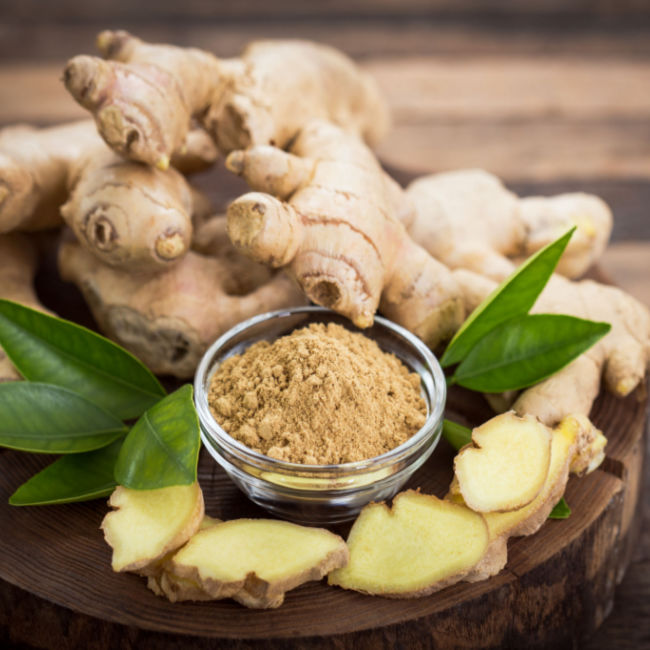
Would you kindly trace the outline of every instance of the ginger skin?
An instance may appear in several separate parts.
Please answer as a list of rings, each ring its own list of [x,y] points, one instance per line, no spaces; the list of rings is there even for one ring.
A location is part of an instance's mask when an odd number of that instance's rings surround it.
[[[38,265],[38,253],[36,244],[30,235],[19,233],[11,233],[7,234],[0,234],[0,259],[3,265],[2,276],[0,283],[0,298],[11,300],[46,313],[51,313],[40,302],[34,290],[33,284]],[[2,348],[0,346],[0,382],[20,380],[21,377],[13,366]]]
[[[643,305],[620,289],[588,280],[572,281],[554,274],[532,309],[532,313],[560,313],[598,321],[609,322],[613,327],[608,334],[570,364],[542,382],[525,390],[517,397],[512,406],[516,413],[535,415],[546,425],[553,426],[569,415],[588,415],[598,394],[602,375],[608,390],[618,397],[626,397],[641,383],[650,362],[650,313]],[[457,270],[452,273],[460,286],[468,314],[497,286],[494,281],[466,270]]]
[[[0,233],[15,230],[37,230],[59,226],[64,218],[82,243],[106,263],[134,270],[165,267],[183,255],[189,247],[192,231],[193,196],[184,178],[174,169],[163,172],[122,160],[107,148],[97,134],[92,122],[87,120],[50,128],[12,127],[0,131]],[[182,167],[196,169],[209,164],[216,158],[216,150],[197,132],[191,139],[191,146],[177,162]]]
[[[609,207],[598,197],[582,193],[564,194],[552,197],[529,197],[521,199],[505,188],[499,179],[485,171],[469,169],[425,176],[413,181],[406,190],[415,205],[415,217],[405,224],[412,238],[440,261],[452,269],[464,268],[498,280],[504,279],[513,272],[518,262],[536,252],[559,237],[573,226],[578,227],[558,264],[557,272],[571,278],[579,277],[600,257],[608,242],[612,227],[612,216]]]
[[[253,259],[277,267],[286,267],[311,300],[347,316],[359,327],[371,326],[377,307],[388,317],[404,325],[432,346],[460,326],[463,310],[457,286],[448,270],[412,241],[398,217],[408,212],[409,204],[400,188],[383,171],[373,154],[361,140],[331,124],[313,120],[299,133],[287,152],[265,145],[232,152],[225,163],[229,169],[243,176],[254,191],[235,200],[228,208],[228,234],[237,248]]]
[[[192,119],[196,118],[210,134],[219,149],[225,152],[254,145],[273,144],[282,148],[288,143],[307,120],[315,118],[329,119],[375,143],[388,128],[387,112],[374,82],[342,54],[329,47],[304,41],[262,41],[251,43],[238,58],[222,59],[199,49],[147,43],[123,31],[104,31],[98,35],[97,45],[106,60],[89,56],[77,56],[69,61],[64,71],[64,83],[76,101],[93,114],[99,131],[111,148],[129,158],[165,169],[171,157],[183,144]]]
[[[80,288],[97,322],[104,333],[137,356],[156,374],[170,374],[183,378],[191,377],[201,356],[209,344],[234,325],[259,313],[305,303],[301,294],[288,277],[281,274],[269,275],[264,283],[253,287],[245,279],[247,260],[243,259],[236,265],[231,259],[212,258],[190,251],[169,270],[155,273],[135,273],[106,266],[76,242],[66,242],[61,246],[59,254],[59,270],[64,280],[74,282]],[[243,288],[247,291],[244,295],[229,294],[228,290]]]

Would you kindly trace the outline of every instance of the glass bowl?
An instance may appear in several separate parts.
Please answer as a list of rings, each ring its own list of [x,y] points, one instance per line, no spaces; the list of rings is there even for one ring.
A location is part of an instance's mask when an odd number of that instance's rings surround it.
[[[202,443],[239,488],[253,501],[274,514],[296,522],[317,525],[327,525],[346,521],[355,517],[363,506],[372,501],[381,501],[393,497],[407,480],[429,457],[440,439],[446,393],[446,385],[443,372],[435,357],[421,340],[400,326],[384,318],[376,317],[373,327],[360,330],[344,317],[330,310],[319,307],[297,307],[259,315],[237,325],[217,340],[205,353],[197,369],[195,380],[195,401],[200,423]],[[392,450],[370,459],[334,465],[309,465],[280,461],[256,452],[230,436],[218,423],[209,409],[207,396],[212,374],[227,357],[244,352],[250,345],[261,340],[273,340],[315,322],[324,323],[333,322],[372,338],[382,350],[395,354],[410,370],[420,374],[422,395],[427,405],[427,418],[423,427],[404,443]]]

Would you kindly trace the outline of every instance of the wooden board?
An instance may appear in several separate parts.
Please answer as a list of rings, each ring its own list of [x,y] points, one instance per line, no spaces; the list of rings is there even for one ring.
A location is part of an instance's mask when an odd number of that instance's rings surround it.
[[[642,390],[622,401],[603,394],[594,408],[594,421],[610,435],[608,460],[603,467],[584,479],[571,478],[566,495],[574,514],[566,521],[548,521],[535,536],[511,541],[507,568],[497,576],[481,583],[456,585],[424,599],[392,600],[361,595],[318,583],[307,584],[288,594],[285,604],[276,611],[250,611],[230,601],[172,604],[148,591],[144,580],[134,575],[113,574],[110,568],[110,552],[98,528],[107,507],[102,502],[38,508],[10,508],[6,499],[19,484],[47,463],[48,458],[8,451],[0,453],[0,531],[0,628],[7,641],[39,647],[74,648],[175,648],[192,640],[192,647],[246,648],[267,647],[278,641],[291,648],[330,647],[374,648],[399,643],[404,647],[487,647],[491,646],[528,647],[568,646],[597,628],[612,606],[615,584],[625,566],[635,533],[633,513],[637,504],[645,405]],[[202,455],[199,474],[208,513],[218,518],[266,515],[244,497],[207,455]],[[451,478],[452,450],[443,440],[430,460],[408,484],[442,496]],[[476,423],[489,417],[489,410],[480,398],[465,391],[454,391],[449,399],[449,415]]]

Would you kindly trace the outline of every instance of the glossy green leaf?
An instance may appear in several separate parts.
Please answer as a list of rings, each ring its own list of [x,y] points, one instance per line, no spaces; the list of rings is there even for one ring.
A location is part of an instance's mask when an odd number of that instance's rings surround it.
[[[0,446],[25,451],[47,453],[80,453],[104,447],[126,433],[126,428],[120,420],[103,409],[73,392],[57,386],[25,381],[0,383]]]
[[[566,502],[564,498],[561,498],[559,502],[555,506],[549,515],[548,519],[567,519],[571,514],[571,510],[569,506]]]
[[[192,387],[188,383],[146,411],[133,427],[126,438],[115,468],[115,478],[119,484],[132,489],[154,489],[176,485],[187,485],[197,480],[197,465],[200,442],[198,417],[192,399]]]
[[[71,322],[57,318],[6,300],[0,300],[0,344],[22,376],[29,380],[57,385],[71,390],[113,413],[121,419],[136,418],[165,395],[165,391],[151,372],[131,354],[102,336]]]
[[[108,496],[116,486],[113,471],[122,443],[121,439],[99,450],[80,454],[65,456],[55,461],[19,487],[9,499],[9,504],[17,506],[40,505],[50,505],[91,500]]]
[[[444,419],[443,424],[442,435],[452,446],[456,450],[460,449],[471,442],[472,431],[471,429],[460,424],[446,419]]]
[[[561,369],[603,337],[611,328],[610,324],[580,319],[572,316],[552,314],[536,314],[513,319],[485,335],[472,349],[453,375],[452,382],[473,390],[491,393],[521,389],[541,381]]]
[[[514,318],[528,313],[551,276],[575,229],[575,226],[559,239],[543,248],[531,257],[493,291],[469,316],[448,345],[440,361],[444,368],[461,362],[480,339],[499,325]]]

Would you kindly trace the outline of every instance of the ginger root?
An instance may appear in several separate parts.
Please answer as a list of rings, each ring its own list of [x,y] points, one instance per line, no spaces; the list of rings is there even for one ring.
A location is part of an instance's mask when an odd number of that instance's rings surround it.
[[[328,579],[330,584],[371,594],[397,598],[413,598],[427,595],[462,580],[484,556],[488,545],[488,530],[483,516],[464,506],[441,500],[433,496],[410,490],[399,494],[393,499],[392,509],[383,503],[372,503],[363,509],[353,526],[347,541],[350,552],[350,561],[346,567],[332,572]]]
[[[64,280],[73,282],[80,288],[97,322],[104,333],[137,356],[156,374],[170,374],[183,378],[191,377],[201,356],[209,344],[234,325],[259,313],[305,303],[304,298],[289,278],[281,274],[271,275],[268,271],[264,283],[253,288],[246,278],[247,260],[240,258],[238,265],[232,259],[212,258],[190,251],[169,270],[156,273],[135,273],[106,266],[76,242],[65,242],[59,250],[59,271]],[[242,295],[228,294],[228,289],[238,289],[242,287],[250,291]]]
[[[183,255],[189,247],[192,234],[193,195],[185,179],[173,168],[165,172],[122,160],[107,148],[98,136],[92,122],[88,120],[50,128],[10,127],[0,132],[0,232],[15,230],[35,230],[61,225],[61,215],[71,227],[80,241],[106,263],[134,270],[163,268]],[[192,147],[177,164],[197,168],[202,160],[207,165],[215,159],[216,151],[205,144],[205,135],[192,138]]]
[[[159,573],[160,564],[167,554],[183,545],[198,530],[204,515],[203,494],[197,482],[187,486],[176,486],[152,490],[134,490],[118,486],[109,498],[109,505],[115,509],[105,516],[101,526],[107,543],[113,548],[112,567],[115,572],[130,571],[146,575]]]
[[[226,162],[228,168],[244,177],[254,191],[235,200],[228,208],[228,234],[237,248],[253,259],[277,267],[287,267],[311,300],[348,316],[359,328],[371,325],[378,306],[385,315],[403,325],[432,345],[459,327],[463,316],[462,302],[450,272],[411,240],[397,216],[409,211],[409,203],[396,183],[385,174],[373,154],[361,140],[333,125],[320,121],[312,121],[300,131],[287,152],[268,146],[257,146],[247,150],[231,152]]]
[[[464,268],[501,281],[512,272],[517,263],[536,252],[562,235],[573,225],[578,227],[558,264],[557,273],[573,278],[582,275],[600,256],[606,247],[612,228],[612,216],[609,207],[598,197],[582,193],[564,194],[552,197],[529,197],[521,199],[505,188],[498,178],[482,170],[469,169],[425,176],[412,182],[406,190],[415,205],[415,217],[405,223],[412,238],[440,261],[452,269]]]
[[[38,264],[37,246],[33,238],[26,234],[18,233],[11,233],[7,234],[0,234],[0,258],[3,266],[1,274],[0,291],[0,298],[11,300],[46,313],[51,313],[40,302],[35,292],[33,284]],[[21,377],[9,360],[4,350],[0,346],[0,382],[20,380]]]
[[[123,31],[103,31],[97,38],[98,47],[107,60],[89,56],[77,56],[69,61],[64,71],[64,83],[76,101],[93,114],[100,134],[113,149],[124,156],[165,169],[172,155],[182,146],[193,117],[200,122],[223,152],[260,144],[272,144],[284,148],[306,121],[315,118],[327,119],[363,136],[374,143],[387,131],[388,116],[374,81],[362,72],[344,55],[327,46],[303,41],[261,41],[250,44],[239,58],[220,59],[205,51],[162,44],[149,44]]]
[[[620,289],[590,281],[572,281],[554,274],[531,311],[535,313],[560,313],[593,320],[609,322],[612,326],[610,332],[574,361],[547,379],[523,391],[511,405],[516,413],[533,415],[546,425],[553,426],[569,415],[588,415],[599,392],[602,374],[609,391],[623,398],[637,387],[642,380],[650,361],[650,313],[643,305]],[[466,270],[457,270],[452,273],[460,286],[469,313],[497,286],[494,281]]]
[[[471,432],[473,445],[467,445],[459,452],[454,461],[455,474],[465,503],[476,512],[505,512],[519,509],[531,502],[538,495],[544,484],[548,473],[551,454],[551,431],[532,416],[519,417],[510,412],[494,417]]]
[[[349,556],[346,544],[340,537],[324,529],[301,526],[283,521],[259,519],[238,519],[209,526],[196,534],[169,561],[167,571],[175,585],[170,590],[172,600],[231,598],[248,607],[257,608],[275,608],[282,604],[286,592],[309,580],[318,580],[334,569],[345,566]]]

